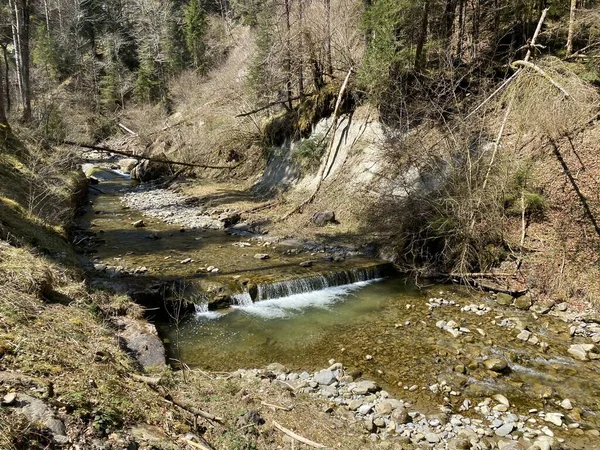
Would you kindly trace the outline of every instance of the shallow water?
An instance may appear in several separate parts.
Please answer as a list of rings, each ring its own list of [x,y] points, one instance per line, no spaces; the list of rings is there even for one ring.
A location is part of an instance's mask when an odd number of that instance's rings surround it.
[[[161,332],[171,340],[171,356],[191,366],[216,371],[263,367],[273,362],[279,362],[294,370],[311,370],[324,368],[332,358],[373,378],[398,397],[410,400],[424,410],[442,402],[442,394],[432,394],[428,386],[444,381],[461,394],[448,400],[457,406],[466,398],[475,401],[496,393],[503,393],[522,413],[531,408],[561,410],[553,404],[567,398],[583,410],[583,421],[596,426],[599,422],[596,412],[600,407],[600,365],[596,362],[577,362],[566,353],[571,342],[566,324],[548,316],[535,320],[531,313],[504,309],[480,294],[460,287],[434,286],[422,290],[401,278],[389,278],[254,303],[207,316],[201,313],[188,317],[177,327],[167,323],[160,325]],[[497,325],[505,318],[521,321],[551,346],[544,354],[540,347],[516,340],[519,330]],[[511,371],[501,376],[483,369],[480,362],[488,357],[500,357],[508,361]],[[452,320],[472,331],[456,338],[436,327],[437,320]],[[483,316],[459,311],[461,306],[483,303],[494,309]],[[430,310],[427,304],[429,297],[442,297],[456,301],[460,306],[450,306]],[[466,374],[457,373],[454,368],[457,364],[469,367]],[[405,390],[415,384],[416,390]]]
[[[401,277],[356,283],[252,303],[248,294],[240,297],[238,306],[222,311],[208,311],[206,304],[198,306],[198,313],[187,317],[177,326],[166,318],[155,317],[162,335],[170,341],[171,356],[191,366],[216,371],[263,367],[271,362],[279,362],[297,371],[326,368],[332,358],[378,382],[397,397],[410,400],[424,412],[434,412],[439,404],[445,403],[457,406],[466,398],[474,401],[501,392],[523,413],[532,408],[561,411],[556,403],[568,397],[577,408],[571,414],[574,419],[590,426],[600,426],[600,361],[584,362],[575,360],[566,352],[570,344],[589,341],[569,337],[568,324],[546,315],[536,319],[531,313],[500,307],[480,293],[457,286],[434,285],[421,289]],[[299,267],[299,261],[320,258],[305,252],[289,254],[289,247],[277,246],[262,247],[261,240],[252,240],[250,248],[238,245],[247,238],[229,236],[222,231],[197,229],[180,232],[179,227],[143,216],[140,212],[124,208],[118,197],[132,188],[132,182],[118,173],[103,170],[94,174],[102,180],[98,186],[102,191],[90,196],[92,203],[80,223],[81,228],[95,232],[90,248],[95,262],[132,267],[144,266],[150,271],[142,275],[118,277],[119,282],[127,285],[150,283],[154,280],[186,279],[192,284],[201,281],[242,288],[246,282],[264,286],[263,292],[275,293],[286,290],[277,283],[303,277],[317,279],[323,274],[372,267],[377,261],[356,258],[340,264],[318,260],[311,268]],[[429,310],[427,303],[430,297],[442,297],[455,301],[461,306],[483,303],[493,310],[483,316],[461,311],[458,305]],[[499,324],[520,322],[549,345],[549,350],[515,339],[520,329]],[[508,361],[511,371],[501,376],[483,369],[481,363],[486,357],[500,357]],[[435,326],[438,320],[454,320],[471,331],[456,338]],[[434,394],[427,387],[445,381],[459,394],[444,400],[442,394]],[[221,269],[218,275],[202,273],[202,266],[214,264]],[[144,218],[146,228],[134,228],[130,223]],[[270,253],[269,260],[254,259],[254,253]],[[458,364],[467,367],[465,374],[454,371]],[[96,278],[112,279],[108,275],[97,273]],[[185,258],[194,259],[189,265],[180,263]],[[161,239],[149,239],[151,234]]]

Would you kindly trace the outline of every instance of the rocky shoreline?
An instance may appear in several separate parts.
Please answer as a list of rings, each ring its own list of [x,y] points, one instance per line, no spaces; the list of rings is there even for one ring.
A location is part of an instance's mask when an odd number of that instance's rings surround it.
[[[349,419],[361,422],[371,441],[389,441],[402,444],[411,444],[417,448],[428,448],[458,450],[465,449],[510,449],[545,450],[569,448],[569,438],[561,437],[570,432],[574,437],[584,435],[592,439],[600,436],[598,430],[589,429],[584,431],[577,422],[569,421],[563,411],[573,409],[568,398],[561,404],[562,408],[549,412],[531,409],[527,415],[516,413],[510,400],[500,393],[474,404],[465,399],[460,408],[461,413],[453,413],[448,405],[439,405],[440,413],[426,415],[417,411],[409,401],[393,398],[374,381],[354,378],[340,363],[332,360],[329,368],[314,372],[290,372],[282,364],[273,363],[265,369],[239,370],[229,376],[236,378],[258,378],[295,393],[306,394],[327,402],[326,411],[330,413],[336,411]],[[448,396],[454,395],[450,387],[442,383],[437,388]]]

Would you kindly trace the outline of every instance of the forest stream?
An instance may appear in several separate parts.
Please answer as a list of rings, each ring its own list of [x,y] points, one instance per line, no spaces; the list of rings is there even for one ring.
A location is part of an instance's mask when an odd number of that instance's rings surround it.
[[[156,324],[172,358],[194,368],[218,372],[258,368],[277,362],[292,370],[294,380],[302,377],[302,373],[325,367],[333,360],[342,362],[352,373],[375,380],[392,396],[406,400],[427,413],[438,411],[440,402],[468,414],[478,402],[498,394],[510,400],[513,412],[534,418],[538,411],[559,412],[561,419],[558,436],[579,427],[581,444],[585,449],[586,430],[600,427],[600,362],[593,351],[578,358],[572,347],[600,340],[600,324],[565,319],[500,305],[494,295],[455,285],[426,284],[420,287],[407,278],[392,273],[387,262],[349,255],[342,261],[324,252],[294,243],[246,233],[231,233],[229,229],[189,228],[147,216],[124,203],[123,198],[129,192],[149,189],[134,184],[126,175],[103,167],[91,170],[100,183],[90,194],[90,203],[79,225],[88,242],[82,244],[95,268],[94,281],[139,290],[158,282],[178,282],[179,295],[195,305],[195,311],[181,317],[149,311],[148,318]],[[228,301],[208,304],[203,288],[228,296]]]

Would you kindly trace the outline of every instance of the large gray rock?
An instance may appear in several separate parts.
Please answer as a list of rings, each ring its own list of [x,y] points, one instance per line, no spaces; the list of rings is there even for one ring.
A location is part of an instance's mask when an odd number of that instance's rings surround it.
[[[317,227],[322,227],[330,223],[336,223],[335,214],[333,211],[326,211],[322,212],[317,212],[312,215],[311,220]]]
[[[325,385],[327,386],[335,382],[336,381],[336,377],[334,373],[332,371],[328,370],[320,370],[322,371],[316,373],[314,376],[314,380],[321,385]]]
[[[19,393],[11,404],[14,406],[16,411],[26,417],[31,423],[41,423],[52,432],[56,440],[63,442],[66,440],[66,430],[63,422],[56,417],[52,409],[45,404],[42,400],[32,397],[28,395]]]
[[[167,164],[154,161],[145,160],[133,168],[130,173],[131,179],[138,180],[144,182],[150,181],[171,174],[171,170]]]
[[[376,383],[368,380],[363,380],[365,381],[360,381],[349,385],[349,390],[353,393],[359,395],[365,395],[370,392],[375,392],[379,389]]]
[[[145,369],[164,367],[166,363],[165,350],[162,342],[159,337],[155,326],[147,322],[126,317],[117,317],[115,322],[119,330],[117,335],[123,340],[126,347],[140,364]]]

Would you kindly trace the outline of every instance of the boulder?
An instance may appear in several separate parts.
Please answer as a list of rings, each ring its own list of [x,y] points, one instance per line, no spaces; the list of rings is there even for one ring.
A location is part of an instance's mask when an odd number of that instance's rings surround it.
[[[503,306],[507,306],[511,305],[514,299],[511,295],[504,293],[498,293],[496,296],[496,303]]]
[[[349,390],[353,393],[359,395],[365,395],[371,392],[375,392],[379,389],[376,383],[372,381],[364,380],[366,381],[360,381],[349,385]]]
[[[315,373],[314,378],[315,381],[321,385],[323,385],[327,386],[335,382],[336,381],[336,377],[334,373],[332,371],[328,370],[322,370],[319,372]]]
[[[311,218],[312,223],[318,227],[322,227],[330,223],[336,223],[335,214],[333,211],[325,211],[323,212],[318,212],[313,214]]]
[[[160,178],[164,176],[169,175],[171,171],[168,164],[148,160],[144,160],[144,161],[137,165],[131,170],[130,175],[132,179],[141,181],[145,182]]]
[[[118,163],[119,169],[126,174],[130,174],[133,169],[137,166],[139,161],[137,159],[133,158],[125,158],[118,161]]]
[[[519,309],[525,310],[529,309],[532,305],[533,303],[531,297],[528,295],[524,295],[515,299],[514,306]]]
[[[270,258],[271,257],[267,254],[263,253],[259,253],[254,255],[254,259],[265,260]]]
[[[123,316],[114,319],[118,329],[118,336],[123,339],[126,347],[144,369],[157,368],[163,368],[166,364],[165,350],[161,340],[159,337],[155,326],[145,321],[137,320]]]
[[[574,344],[569,347],[568,352],[569,354],[577,359],[584,361],[588,360],[588,352],[592,351],[596,347],[592,344]]]
[[[66,430],[62,421],[57,419],[52,409],[41,400],[28,395],[19,393],[14,400],[12,404],[17,412],[25,416],[31,423],[40,423],[50,430],[56,439],[63,441],[66,439]]]
[[[497,358],[489,358],[483,361],[483,363],[486,369],[496,372],[501,372],[507,369],[508,365],[507,362],[501,359]]]

